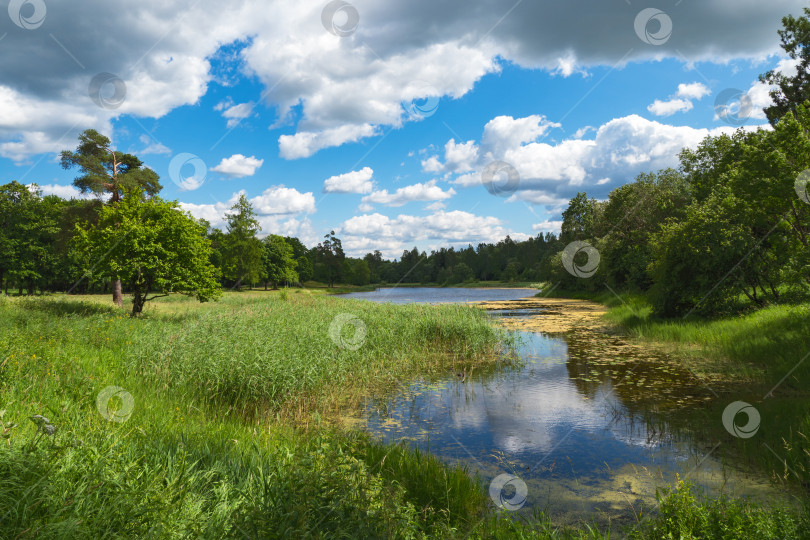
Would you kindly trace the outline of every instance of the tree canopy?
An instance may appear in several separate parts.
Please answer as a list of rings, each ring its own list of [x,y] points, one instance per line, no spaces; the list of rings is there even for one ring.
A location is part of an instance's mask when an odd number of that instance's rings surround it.
[[[164,201],[157,196],[144,201],[138,196],[126,196],[117,204],[101,207],[97,224],[78,228],[76,241],[84,256],[84,263],[88,271],[107,273],[120,276],[123,283],[134,294],[132,316],[140,315],[146,301],[175,292],[193,296],[202,302],[217,298],[221,293],[218,270],[210,264],[211,246],[205,235],[205,228],[191,216],[180,209],[178,203]]]

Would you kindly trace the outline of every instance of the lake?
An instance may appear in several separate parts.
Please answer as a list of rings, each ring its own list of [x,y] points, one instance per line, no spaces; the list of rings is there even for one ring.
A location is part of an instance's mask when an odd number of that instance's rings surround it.
[[[497,504],[517,512],[544,511],[558,524],[592,521],[600,525],[633,523],[656,507],[655,488],[686,478],[710,494],[724,493],[763,500],[788,500],[790,496],[771,486],[768,478],[735,462],[734,439],[718,437],[716,425],[721,423],[712,402],[724,400],[701,384],[668,355],[619,336],[583,331],[551,335],[521,330],[517,361],[470,373],[451,373],[438,379],[409,381],[393,394],[368,399],[360,412],[367,430],[384,442],[403,442],[432,453],[448,463],[461,463],[480,476]],[[393,288],[344,296],[382,302],[462,302],[517,299],[535,294],[528,289]],[[514,309],[491,311],[493,318],[543,316],[542,312]]]
[[[489,301],[500,301],[513,300],[532,296],[538,293],[537,289],[514,288],[442,288],[420,287],[394,287],[390,288],[380,288],[371,292],[362,292],[342,294],[341,297],[399,304],[408,303],[459,303]]]

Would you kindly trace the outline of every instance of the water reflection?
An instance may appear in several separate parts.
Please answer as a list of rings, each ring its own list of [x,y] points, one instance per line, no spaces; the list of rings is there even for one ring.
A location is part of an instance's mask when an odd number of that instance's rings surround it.
[[[521,332],[520,365],[506,365],[471,374],[452,374],[438,380],[417,380],[393,395],[367,402],[363,411],[368,430],[386,442],[407,442],[451,462],[461,462],[480,475],[486,484],[504,471],[520,477],[528,486],[527,502],[522,511],[540,508],[560,523],[593,520],[631,523],[643,506],[645,512],[655,506],[655,489],[685,476],[712,494],[722,492],[771,499],[775,492],[765,478],[748,475],[734,467],[725,466],[716,441],[702,440],[682,427],[690,422],[705,422],[698,413],[711,398],[709,391],[664,354],[619,338],[594,332],[573,332],[553,337],[535,332]],[[690,419],[675,429],[667,422],[688,405]],[[527,316],[507,313],[500,316]]]

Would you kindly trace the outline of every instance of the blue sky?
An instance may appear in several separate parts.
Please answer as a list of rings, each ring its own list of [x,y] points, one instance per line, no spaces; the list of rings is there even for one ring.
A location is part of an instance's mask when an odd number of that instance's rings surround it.
[[[696,145],[706,135],[767,124],[760,109],[768,103],[767,88],[756,81],[759,74],[774,68],[790,73],[791,64],[779,55],[777,31],[783,14],[801,14],[801,1],[756,2],[664,2],[655,6],[634,2],[523,2],[415,2],[395,6],[380,2],[236,2],[124,3],[80,2],[72,8],[43,0],[11,1],[0,29],[0,172],[6,179],[38,184],[47,193],[79,197],[70,184],[76,172],[59,169],[57,151],[74,148],[79,131],[92,127],[110,136],[116,149],[135,153],[161,176],[163,198],[179,200],[188,211],[219,226],[234,198],[244,191],[258,211],[264,232],[298,236],[311,247],[333,228],[353,256],[377,249],[394,258],[405,249],[497,241],[509,233],[515,240],[558,229],[564,203],[579,190],[600,198],[641,172],[676,165],[679,148]],[[495,169],[514,171],[511,184],[504,173],[494,176],[494,196],[481,180]]]

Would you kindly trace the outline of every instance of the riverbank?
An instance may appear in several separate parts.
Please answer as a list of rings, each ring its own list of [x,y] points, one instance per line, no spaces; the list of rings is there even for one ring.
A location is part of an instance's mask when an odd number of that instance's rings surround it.
[[[787,394],[804,395],[805,382],[810,380],[810,361],[801,361],[810,350],[810,303],[771,305],[758,310],[710,319],[694,315],[684,318],[665,319],[654,314],[650,302],[641,294],[615,294],[606,290],[599,293],[575,293],[551,289],[538,293],[538,297],[553,299],[575,299],[584,300],[601,305],[605,311],[602,317],[603,323],[636,339],[667,346],[687,363],[689,368],[708,379],[733,383],[775,385],[789,372],[791,376],[783,381],[778,391]]]

